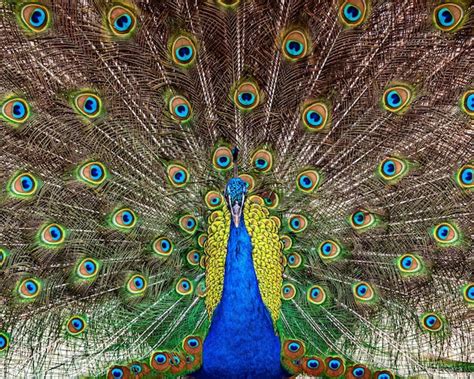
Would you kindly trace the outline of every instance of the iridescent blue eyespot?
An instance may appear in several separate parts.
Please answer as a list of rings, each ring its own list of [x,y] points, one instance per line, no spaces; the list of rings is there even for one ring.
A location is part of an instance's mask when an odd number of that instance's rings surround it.
[[[102,167],[96,164],[94,164],[90,166],[90,175],[92,179],[96,181],[101,179],[103,177],[104,173]]]
[[[139,277],[138,277],[134,279],[134,284],[136,288],[137,289],[139,290],[143,288],[145,284],[143,279]]]
[[[298,41],[290,40],[286,42],[286,50],[289,55],[294,56],[298,56],[302,54],[304,50],[304,45]]]
[[[190,46],[184,46],[177,49],[177,56],[180,61],[185,62],[189,61],[191,58],[193,54],[192,49]]]
[[[466,96],[465,101],[465,105],[468,111],[470,112],[474,112],[474,93],[470,93],[470,94]]]
[[[337,370],[341,365],[340,361],[336,359],[331,359],[329,363],[329,367],[333,370]]]
[[[301,175],[299,179],[299,183],[302,188],[307,189],[311,188],[313,184],[312,180],[306,175]]]
[[[17,101],[15,101],[12,106],[12,116],[16,119],[23,119],[25,116],[27,112],[27,110],[23,102]]]
[[[129,14],[122,14],[121,16],[117,17],[113,24],[115,29],[119,32],[127,32],[128,30],[131,26],[133,22],[133,21]]]
[[[27,281],[26,283],[25,281],[25,287],[28,293],[31,294],[35,294],[37,292],[38,288],[38,287],[35,282],[31,281]]]
[[[291,221],[291,226],[296,229],[298,229],[300,226],[300,220],[297,218],[293,218]]]
[[[263,169],[267,168],[268,164],[268,162],[266,160],[262,159],[256,159],[255,164],[258,169]]]
[[[306,120],[308,124],[315,127],[319,126],[323,123],[324,119],[318,112],[311,110],[306,113]]]
[[[253,94],[249,92],[243,92],[238,95],[238,100],[242,106],[250,106],[255,102],[256,96]]]
[[[319,363],[318,361],[314,359],[311,359],[307,361],[307,365],[309,368],[314,369],[318,368],[320,364]]]
[[[56,226],[51,226],[49,229],[49,233],[53,242],[59,241],[62,237],[62,232],[60,228]]]
[[[185,104],[179,104],[175,109],[176,114],[180,117],[182,118],[186,118],[189,114],[189,107]]]
[[[178,171],[173,175],[173,177],[174,181],[177,183],[183,183],[185,181],[186,177],[186,175],[184,171],[182,170]]]
[[[4,335],[0,335],[0,351],[4,349],[5,348],[7,344],[7,340],[5,336]]]
[[[224,168],[227,168],[231,162],[229,157],[227,156],[221,156],[217,159],[217,163],[220,167]]]
[[[168,252],[171,247],[171,245],[168,240],[164,239],[161,242],[161,247],[164,252]]]
[[[96,113],[99,106],[97,99],[96,99],[92,97],[87,97],[87,98],[84,103],[83,109],[86,113],[91,114],[92,114]]]
[[[392,108],[398,108],[402,103],[402,99],[398,92],[395,90],[391,90],[386,96],[386,101],[389,107],[390,106]]]
[[[344,16],[348,21],[353,22],[357,22],[362,16],[362,12],[356,7],[350,4],[345,4],[343,12],[344,12]]]
[[[111,373],[114,378],[119,379],[123,378],[124,374],[124,373],[123,369],[119,368],[116,368],[112,369]]]
[[[333,244],[329,242],[325,242],[321,248],[321,250],[323,255],[328,256],[331,254],[333,246]]]
[[[381,373],[383,374],[379,374],[377,377],[377,379],[391,379],[389,375],[385,373]]]
[[[156,354],[154,359],[157,363],[162,364],[166,362],[167,358],[165,354],[159,353],[160,354]]]
[[[364,223],[365,218],[365,214],[363,212],[359,211],[353,215],[353,220],[354,224],[359,225],[363,225]]]
[[[394,162],[391,160],[387,160],[383,163],[382,167],[383,173],[388,176],[392,176],[394,175],[396,171],[396,167]]]
[[[438,21],[441,25],[445,27],[449,27],[453,25],[455,23],[455,19],[453,15],[450,10],[446,7],[442,7],[444,8],[439,9],[437,13],[437,17]]]
[[[437,237],[441,240],[445,240],[447,239],[450,232],[450,230],[448,226],[442,226],[437,229]]]
[[[408,269],[412,266],[413,262],[413,260],[410,256],[406,256],[408,257],[403,258],[401,262],[403,268]]]
[[[366,294],[368,290],[368,287],[364,284],[362,284],[357,287],[357,293],[360,297],[364,297]]]
[[[123,211],[121,217],[122,215],[122,223],[126,226],[127,226],[133,223],[134,219],[134,217],[130,211]]]
[[[463,169],[462,168],[460,177],[463,184],[466,185],[472,185],[473,183],[474,170],[472,168],[468,167],[467,167]]]
[[[32,13],[30,17],[30,24],[38,28],[42,26],[46,20],[46,14],[43,9],[37,8]]]
[[[352,372],[354,376],[358,378],[363,377],[365,373],[365,369],[361,367],[356,367],[358,368],[354,368]]]
[[[290,351],[295,352],[299,350],[300,349],[300,345],[298,343],[294,342],[293,342],[289,344],[288,347]]]
[[[140,364],[132,364],[130,367],[131,372],[132,372],[136,375],[141,373],[143,369],[142,368]]]

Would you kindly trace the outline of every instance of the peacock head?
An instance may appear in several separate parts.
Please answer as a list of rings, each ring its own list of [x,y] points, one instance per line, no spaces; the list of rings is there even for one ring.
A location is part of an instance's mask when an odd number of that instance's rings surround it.
[[[238,227],[242,213],[247,192],[247,183],[238,177],[234,177],[228,181],[225,191],[224,195],[229,209],[232,215],[235,226]]]

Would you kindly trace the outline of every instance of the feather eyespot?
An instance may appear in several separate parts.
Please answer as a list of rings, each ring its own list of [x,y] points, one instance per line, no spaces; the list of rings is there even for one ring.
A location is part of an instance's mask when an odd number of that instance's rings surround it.
[[[197,284],[196,289],[196,293],[198,297],[203,298],[206,296],[207,292],[206,283],[205,284],[205,279],[203,279]]]
[[[359,378],[364,379],[370,379],[371,377],[371,373],[369,369],[365,366],[360,364],[358,364],[351,367],[348,367],[346,374],[346,378],[351,379],[355,379]]]
[[[160,256],[169,256],[172,252],[174,248],[174,246],[170,239],[166,237],[159,237],[154,240],[152,245],[152,249],[154,253]]]
[[[395,85],[397,86],[392,86],[386,89],[383,95],[382,100],[382,104],[385,109],[391,112],[396,113],[401,113],[406,110],[412,99],[412,90],[407,86],[399,85]]]
[[[381,178],[387,183],[392,184],[396,182],[405,176],[408,172],[409,167],[407,162],[401,159],[393,157],[387,157],[379,164],[378,169],[378,173]]]
[[[352,214],[350,218],[350,223],[351,227],[357,231],[363,231],[375,225],[377,220],[376,216],[365,209],[359,209]]]
[[[128,208],[120,208],[113,213],[111,217],[111,222],[114,227],[120,230],[125,231],[132,229],[137,223],[138,218],[136,214],[132,209]]]
[[[257,171],[263,173],[265,173],[271,170],[273,165],[273,156],[268,150],[262,149],[258,149],[252,156],[251,160],[253,168]]]
[[[341,254],[342,250],[340,244],[335,241],[331,240],[327,240],[325,241],[324,241],[320,244],[318,249],[319,255],[323,260],[331,260],[336,258]]]
[[[453,3],[446,3],[438,5],[434,10],[433,15],[433,20],[435,27],[443,31],[453,31],[457,29],[461,24],[463,20],[465,14],[464,10],[460,5]]]
[[[104,164],[100,162],[96,161],[90,161],[92,162],[87,162],[83,164],[79,167],[77,176],[79,180],[94,187],[98,186],[106,180],[108,176],[108,172]]]
[[[402,274],[412,274],[419,273],[422,269],[423,267],[421,259],[413,254],[407,253],[409,254],[405,254],[398,258],[397,263],[397,265]]]
[[[201,353],[202,349],[202,341],[201,337],[197,336],[187,336],[183,341],[182,347],[187,353],[195,355]]]
[[[116,36],[122,38],[126,38],[131,36],[135,29],[136,25],[136,16],[131,10],[120,5],[116,5],[111,8],[108,13],[107,18],[108,25],[111,32]]]
[[[199,247],[204,248],[206,242],[208,237],[206,233],[203,233],[198,236],[198,243]]]
[[[337,357],[329,357],[325,359],[326,367],[326,374],[330,377],[337,377],[343,374],[345,370],[345,368],[344,363],[342,359]]]
[[[42,290],[43,285],[41,281],[36,278],[32,277],[30,278],[26,278],[20,281],[17,287],[17,291],[20,297],[27,300],[31,300],[39,296]]]
[[[170,99],[169,104],[169,111],[174,119],[180,122],[185,122],[189,121],[192,115],[192,108],[189,102],[185,97],[181,96],[175,96]]]
[[[168,179],[173,186],[177,188],[181,188],[185,186],[189,180],[189,173],[185,167],[181,165],[175,164],[170,164],[167,168],[167,173]]]
[[[286,235],[282,235],[280,238],[282,246],[284,251],[288,251],[292,247],[293,243],[293,241],[290,237]]]
[[[259,104],[260,100],[259,88],[253,82],[247,81],[237,86],[233,96],[234,103],[240,110],[244,111],[248,111],[254,109]]]
[[[10,343],[10,335],[3,331],[0,331],[0,354],[7,351],[9,347]]]
[[[327,298],[326,291],[321,286],[317,285],[314,285],[307,289],[307,301],[310,303],[317,305],[321,305],[325,303]]]
[[[43,32],[49,28],[51,23],[51,17],[49,9],[42,5],[37,3],[32,3],[23,6],[20,11],[20,17],[22,22],[26,28],[30,31],[35,33],[39,33]]]
[[[316,377],[321,376],[325,369],[325,365],[323,360],[320,358],[315,356],[311,356],[309,357],[304,357],[302,361],[302,365],[303,371],[306,374],[311,376],[312,377]]]
[[[5,101],[2,105],[2,115],[6,120],[10,122],[14,125],[18,125],[22,124],[26,122],[30,116],[31,112],[30,111],[30,106],[26,100],[22,98],[18,97],[13,97],[15,98],[10,98]]]
[[[162,372],[168,370],[170,366],[170,357],[168,352],[162,351],[157,351],[152,354],[150,360],[150,365],[156,370],[160,372]]]
[[[362,302],[367,302],[373,300],[375,296],[375,292],[370,284],[369,284],[365,282],[360,282],[353,285],[353,294],[356,300]]]
[[[195,43],[188,37],[184,36],[180,36],[175,38],[171,45],[173,62],[180,66],[184,67],[188,67],[193,64],[196,58],[196,48]]]
[[[209,209],[214,210],[218,209],[222,207],[224,203],[222,195],[219,192],[212,190],[205,195],[205,201],[206,205]]]
[[[470,283],[466,285],[465,285],[462,290],[464,299],[467,302],[471,304],[474,303],[474,283]]]
[[[216,149],[213,154],[212,161],[214,167],[218,170],[222,171],[227,170],[233,167],[233,159],[231,149],[225,146],[221,146]]]
[[[296,294],[296,288],[293,284],[289,283],[287,283],[283,285],[281,289],[281,295],[282,299],[286,300],[290,300],[294,298]]]
[[[68,333],[69,334],[73,336],[77,336],[83,333],[85,330],[87,326],[87,322],[85,318],[81,316],[77,315],[70,317],[66,323],[66,329]]]
[[[395,378],[394,374],[390,371],[386,370],[382,370],[380,371],[376,371],[374,374],[374,379],[393,379]]]
[[[307,130],[313,132],[318,132],[322,131],[327,128],[330,114],[328,106],[322,102],[308,102],[303,108],[301,117],[301,121]]]
[[[65,241],[67,233],[66,229],[60,225],[55,223],[45,225],[41,228],[39,234],[40,238],[40,242],[46,247],[51,248],[56,247],[60,247]]]
[[[2,247],[0,247],[0,269],[6,261],[6,260],[9,255],[9,251],[6,249]]]
[[[291,252],[293,253],[288,254],[287,259],[287,266],[293,269],[297,268],[301,266],[303,261],[301,255],[295,252]]]
[[[148,284],[147,280],[143,275],[139,274],[135,274],[131,276],[130,277],[126,283],[126,288],[127,292],[133,295],[140,295],[144,293],[146,291]]]
[[[463,94],[461,98],[461,109],[467,114],[471,117],[474,117],[474,90],[469,90]]]
[[[100,262],[92,258],[85,258],[81,260],[77,266],[76,273],[77,274],[79,278],[88,280],[93,279],[96,277],[99,271],[100,267]]]
[[[432,234],[437,244],[441,246],[449,246],[456,245],[460,241],[460,237],[459,232],[456,226],[449,222],[444,222],[437,225],[433,228]]]
[[[12,177],[9,181],[8,187],[9,193],[12,196],[21,199],[27,199],[31,198],[37,194],[39,190],[42,186],[42,182],[34,175],[28,172],[21,172],[12,176]]]
[[[339,18],[343,25],[347,27],[354,27],[358,26],[366,20],[368,8],[365,0],[347,0],[342,3],[339,8]]]
[[[308,221],[307,221],[306,217],[305,217],[301,215],[291,215],[288,220],[288,225],[290,230],[294,233],[299,233],[304,231],[308,225]]]
[[[246,183],[247,189],[247,193],[248,193],[252,192],[255,187],[255,180],[251,175],[247,174],[240,174],[239,177],[241,179]]]
[[[444,322],[443,321],[440,316],[434,313],[424,313],[420,318],[420,322],[422,327],[427,331],[432,332],[436,332],[440,331],[443,327]]]
[[[278,207],[279,203],[279,194],[273,191],[265,191],[260,195],[263,199],[265,206],[270,209],[274,209]]]
[[[308,40],[304,32],[300,30],[294,30],[287,33],[283,39],[282,48],[283,54],[285,58],[291,61],[296,61],[306,56],[308,52]]]
[[[459,186],[464,189],[473,189],[474,187],[474,165],[472,164],[465,164],[457,171],[456,176],[456,181]]]
[[[195,217],[191,215],[184,215],[186,216],[182,216],[179,220],[180,229],[189,234],[193,234],[197,231],[198,223],[196,217]]]
[[[186,256],[187,261],[190,265],[194,266],[198,266],[200,262],[201,256],[200,252],[199,251],[194,249],[194,250],[189,251]]]
[[[102,101],[99,96],[91,92],[81,92],[75,96],[73,104],[76,111],[81,115],[89,119],[94,119],[98,117],[102,112],[103,108]]]
[[[117,366],[113,366],[108,370],[107,379],[125,379],[130,378],[130,371],[128,367],[124,366],[119,366],[115,365]]]
[[[176,285],[176,290],[178,294],[183,295],[190,295],[193,291],[193,285],[191,281],[189,279],[185,278],[181,278]]]
[[[316,170],[305,170],[298,175],[296,179],[297,189],[304,193],[311,193],[315,191],[318,187],[320,183],[320,176]]]
[[[305,353],[305,346],[303,342],[299,340],[293,339],[292,340],[288,340],[284,341],[282,348],[284,356],[290,359],[297,359],[302,357]]]

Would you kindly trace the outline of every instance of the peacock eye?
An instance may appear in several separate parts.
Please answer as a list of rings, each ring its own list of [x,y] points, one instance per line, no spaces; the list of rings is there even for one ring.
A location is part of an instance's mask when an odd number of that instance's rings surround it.
[[[108,21],[109,28],[114,35],[121,38],[125,38],[130,37],[135,29],[136,25],[136,16],[132,12],[132,11],[120,5],[115,5],[117,6],[112,7],[108,13],[107,21]]]
[[[293,61],[298,60],[302,58],[307,54],[308,50],[308,41],[306,36],[304,32],[300,30],[294,30],[288,33],[287,33],[283,40],[282,47],[283,53],[286,59]]]
[[[433,235],[436,242],[441,246],[447,246],[456,244],[459,240],[459,233],[455,225],[448,222],[444,222],[437,225],[433,228]]]
[[[113,213],[111,217],[112,225],[117,228],[121,230],[128,230],[132,228],[136,225],[137,221],[137,217],[134,211],[129,208],[122,208],[117,210]]]
[[[123,379],[127,377],[129,377],[130,373],[128,368],[124,366],[112,366],[109,370],[108,372],[107,379]]]
[[[360,282],[353,285],[353,294],[356,300],[361,302],[365,302],[369,301],[373,299],[375,295],[375,293],[373,289],[368,283],[364,282]]]
[[[102,101],[99,96],[93,93],[88,92],[84,92],[75,96],[74,101],[74,107],[78,113],[87,118],[92,119],[97,118],[101,114],[102,110]]]
[[[197,336],[187,336],[183,341],[182,346],[185,351],[190,354],[194,355],[199,354],[202,350],[202,341],[201,337]]]
[[[273,163],[273,155],[267,150],[263,149],[259,149],[253,154],[251,159],[252,165],[256,171],[263,173],[265,173],[272,169]]]
[[[412,92],[410,88],[406,86],[393,86],[386,89],[383,95],[382,103],[384,108],[389,111],[395,113],[400,113],[406,109],[411,101],[412,96]]]
[[[320,176],[317,171],[313,170],[305,170],[298,175],[296,180],[297,188],[300,191],[306,193],[310,193],[316,190],[320,183]]]
[[[226,170],[227,170],[233,167],[232,153],[229,147],[221,146],[216,149],[213,154],[212,161],[213,165],[216,169],[221,171]]]
[[[206,205],[209,209],[214,210],[220,208],[223,204],[223,200],[222,196],[219,192],[212,190],[205,195],[205,201]]]
[[[463,287],[463,294],[465,301],[467,301],[469,303],[474,303],[474,285],[473,283],[469,283]]]
[[[25,172],[15,174],[9,181],[8,187],[10,195],[17,198],[22,199],[26,199],[31,198],[37,194],[43,183],[31,173]]]
[[[2,353],[8,350],[10,342],[10,336],[6,332],[0,331],[0,353]]]
[[[160,256],[169,256],[172,252],[174,247],[170,239],[166,237],[160,237],[156,239],[153,242],[152,246],[153,252]]]
[[[95,187],[103,183],[107,178],[108,172],[105,166],[101,162],[95,161],[85,163],[79,167],[78,174],[77,178],[85,183]]]
[[[340,245],[336,242],[332,240],[327,240],[320,243],[318,251],[319,251],[319,255],[322,259],[327,260],[336,258],[340,255],[341,251],[341,249]]]
[[[196,47],[193,41],[189,38],[185,36],[179,36],[173,41],[172,46],[172,57],[174,62],[178,65],[183,67],[187,67],[193,64],[195,60],[196,56]]]
[[[339,18],[343,25],[347,27],[354,27],[358,26],[364,22],[367,16],[367,6],[365,0],[347,0],[342,3],[339,9]]]
[[[154,352],[151,356],[150,363],[152,367],[156,370],[160,372],[166,371],[169,367],[170,365],[170,361],[169,352],[159,351],[158,352]]]
[[[376,219],[374,215],[368,211],[364,209],[360,209],[353,213],[350,219],[350,223],[353,229],[361,231],[366,229],[374,225],[376,221]]]
[[[327,105],[321,102],[311,102],[303,107],[303,111],[301,116],[304,127],[309,131],[321,131],[325,129],[328,125],[329,115],[329,109]]]
[[[321,286],[317,285],[314,285],[307,289],[307,301],[313,304],[319,305],[323,304],[326,300],[327,296],[325,291]]]
[[[54,224],[48,224],[44,226],[40,229],[40,239],[42,244],[46,247],[57,247],[63,244],[65,240],[66,236],[66,231],[61,225],[53,223]]]
[[[143,370],[143,369],[140,363],[135,363],[130,365],[130,370],[133,374],[137,375],[141,373]]]
[[[307,357],[303,357],[302,362],[302,368],[304,373],[312,377],[319,377],[323,374],[325,367],[323,360],[321,358],[314,356],[311,356]]]
[[[84,258],[78,264],[76,272],[79,277],[83,279],[91,279],[95,277],[98,273],[99,269],[100,266],[98,261],[94,259],[90,258]]]
[[[9,255],[9,251],[2,247],[0,247],[0,268],[2,267],[6,260]]]
[[[464,93],[461,99],[461,109],[467,114],[472,117],[474,117],[474,90],[468,90],[468,91]]]
[[[437,314],[433,313],[427,313],[423,315],[422,315],[420,319],[421,325],[424,329],[430,332],[435,332],[440,331],[443,327],[443,321]]]
[[[35,278],[26,278],[19,282],[17,291],[21,298],[28,299],[30,300],[35,298],[41,293],[42,287],[42,282]]]
[[[189,179],[189,174],[187,170],[184,166],[176,164],[170,164],[167,168],[167,175],[170,182],[173,186],[179,188],[184,187],[187,183]]]
[[[393,373],[387,370],[383,370],[381,371],[376,371],[374,374],[374,378],[377,379],[394,379],[395,377]]]
[[[301,215],[291,215],[288,220],[288,225],[290,230],[294,233],[299,233],[305,230],[308,224],[307,218]]]
[[[457,172],[456,177],[456,181],[458,185],[462,188],[466,189],[470,189],[474,188],[474,165],[472,164],[464,164]]]
[[[255,108],[259,104],[260,100],[259,90],[257,86],[252,82],[244,82],[238,86],[234,93],[233,99],[236,106],[241,110],[251,110]]]
[[[190,120],[192,114],[192,110],[191,106],[189,102],[185,97],[181,96],[175,96],[170,99],[169,104],[169,110],[173,118],[178,121],[182,122],[186,122]]]
[[[35,2],[34,4],[28,4],[23,6],[20,11],[21,19],[23,23],[29,31],[36,33],[42,32],[48,29],[50,25],[50,11],[44,6]]]
[[[302,259],[301,255],[295,252],[288,254],[287,259],[288,267],[292,268],[296,268],[300,267],[302,263]]]
[[[179,220],[180,229],[189,234],[193,234],[196,232],[198,224],[197,220],[194,216],[190,215],[184,215],[186,216],[182,216]]]
[[[265,206],[270,209],[275,209],[279,204],[279,194],[273,191],[266,191],[264,192],[263,192],[261,196],[262,196]]]
[[[142,275],[138,274],[134,274],[136,275],[133,275],[127,280],[126,285],[126,289],[130,294],[137,295],[143,294],[146,289],[148,284],[146,278]]]
[[[281,295],[282,299],[286,300],[290,300],[294,298],[296,294],[296,288],[293,284],[289,283],[287,283],[283,285],[281,289]]]
[[[422,268],[422,264],[421,259],[416,256],[412,254],[405,254],[398,258],[397,263],[399,269],[402,273],[409,274],[413,274],[419,272]]]
[[[30,115],[30,107],[28,103],[25,99],[17,97],[18,98],[12,98],[5,101],[2,105],[2,114],[6,119],[12,123],[17,125],[22,124],[27,121]]]
[[[193,291],[193,285],[191,281],[189,279],[185,278],[181,278],[176,285],[176,290],[178,294],[183,295],[190,295]]]
[[[453,3],[446,3],[437,6],[434,10],[433,16],[434,26],[443,31],[453,31],[461,25],[464,15],[464,9],[460,5]]]
[[[332,377],[341,375],[344,371],[345,370],[344,365],[342,359],[335,357],[330,357],[326,359],[327,373],[329,375]]]
[[[288,251],[292,247],[293,243],[293,241],[290,237],[286,235],[282,235],[280,238],[282,245],[284,251]]]
[[[381,178],[385,181],[389,183],[394,183],[400,179],[408,173],[408,164],[404,160],[393,157],[387,157],[379,164],[378,168],[378,172]]]
[[[82,334],[85,331],[87,324],[86,320],[83,317],[79,316],[73,316],[68,319],[68,320],[66,324],[67,331],[70,335],[75,336]]]
[[[188,263],[193,266],[198,266],[200,262],[201,256],[200,252],[197,250],[192,250],[187,253],[186,258]]]
[[[285,340],[282,347],[283,353],[284,355],[290,359],[296,359],[300,358],[304,355],[305,351],[305,346],[303,342],[299,340],[294,339],[292,340]]]

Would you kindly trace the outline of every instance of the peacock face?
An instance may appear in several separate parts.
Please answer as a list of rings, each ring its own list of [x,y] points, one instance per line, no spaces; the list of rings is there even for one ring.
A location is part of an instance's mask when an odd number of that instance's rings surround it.
[[[245,199],[247,192],[247,186],[246,182],[239,178],[233,178],[228,181],[224,194],[229,209],[232,215],[234,222],[235,226],[238,227],[241,215],[243,210]]]

